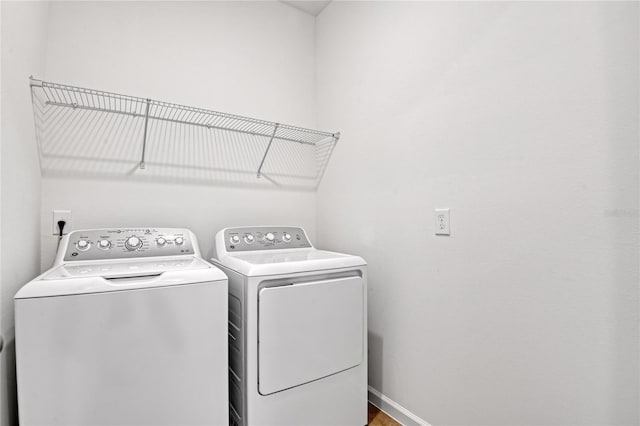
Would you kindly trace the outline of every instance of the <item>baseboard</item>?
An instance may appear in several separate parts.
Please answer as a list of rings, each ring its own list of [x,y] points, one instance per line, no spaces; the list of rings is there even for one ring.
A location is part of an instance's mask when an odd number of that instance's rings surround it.
[[[400,405],[377,390],[369,386],[368,389],[368,396],[369,402],[383,411],[388,415],[403,425],[408,426],[431,426],[430,424]]]

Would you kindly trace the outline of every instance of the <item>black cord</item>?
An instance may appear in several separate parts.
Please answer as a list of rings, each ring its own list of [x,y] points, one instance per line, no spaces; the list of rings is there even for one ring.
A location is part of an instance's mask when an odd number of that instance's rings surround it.
[[[57,222],[59,230],[59,240],[61,240],[63,235],[63,230],[66,224],[66,221],[62,220],[61,220]]]

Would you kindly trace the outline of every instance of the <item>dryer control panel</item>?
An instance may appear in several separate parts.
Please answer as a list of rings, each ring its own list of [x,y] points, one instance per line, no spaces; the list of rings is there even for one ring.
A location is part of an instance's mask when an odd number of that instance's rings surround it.
[[[308,239],[304,230],[299,227],[242,227],[225,229],[223,235],[225,248],[227,252],[251,251],[281,249],[311,248],[312,246]]]
[[[170,228],[112,228],[110,229],[100,229],[73,231],[64,240],[59,250],[64,250],[64,261],[114,259],[122,259],[161,256],[192,255],[196,254],[197,248],[194,247],[194,236],[188,229]]]

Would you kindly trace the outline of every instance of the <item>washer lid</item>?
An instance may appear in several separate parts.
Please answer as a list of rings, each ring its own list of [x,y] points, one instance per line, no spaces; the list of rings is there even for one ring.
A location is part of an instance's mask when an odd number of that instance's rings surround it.
[[[232,253],[219,260],[213,259],[213,261],[247,276],[254,276],[277,275],[291,273],[344,268],[365,266],[366,262],[361,257],[310,248],[306,249],[273,250],[258,252]]]
[[[199,258],[192,256],[181,256],[177,257],[158,258],[141,260],[128,260],[89,262],[72,262],[63,264],[46,272],[21,288],[14,298],[19,299],[97,293],[179,285],[216,281],[226,281],[227,277],[222,271]]]
[[[201,259],[191,256],[183,256],[181,257],[151,258],[140,260],[136,259],[128,260],[89,262],[73,262],[66,263],[47,272],[42,277],[43,280],[53,280],[65,278],[92,277],[116,278],[156,274],[171,271],[177,271],[198,270],[211,268],[211,265]]]

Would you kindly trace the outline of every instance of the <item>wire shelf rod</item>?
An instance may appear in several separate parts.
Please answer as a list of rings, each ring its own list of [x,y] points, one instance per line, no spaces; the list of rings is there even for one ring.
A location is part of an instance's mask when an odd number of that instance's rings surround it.
[[[271,134],[261,132],[238,129],[230,127],[218,126],[210,124],[201,124],[192,121],[178,120],[170,118],[161,117],[154,115],[149,115],[149,119],[152,120],[167,121],[172,123],[181,124],[192,126],[204,127],[210,129],[215,129],[255,136],[261,136],[267,138],[271,138]],[[77,109],[100,112],[104,112],[127,115],[140,118],[146,118],[146,114],[134,112],[125,112],[112,109],[73,104],[51,101],[46,101],[46,105],[68,108]],[[312,142],[279,135],[274,136],[274,139],[280,140],[299,143],[307,145],[316,145],[318,142]],[[335,138],[335,134],[330,133],[328,137]],[[279,125],[277,129],[283,129]],[[290,132],[286,134],[292,134]]]
[[[273,133],[270,139],[263,156],[257,172],[257,178],[261,178],[261,171],[267,156],[272,144],[279,125],[277,123],[274,127]]]
[[[147,138],[148,127],[149,117],[149,111],[151,99],[147,99],[146,104],[145,120],[144,125],[143,142],[141,160],[139,165],[140,169],[144,169],[145,167],[145,158]]]
[[[188,121],[166,118],[149,114],[148,118],[154,120],[165,121],[178,124],[190,125],[207,128],[233,132],[263,137],[272,138],[271,134],[253,131],[249,131],[226,127],[207,124],[200,124]],[[84,106],[80,105],[63,103],[51,101],[46,101],[47,105],[69,108],[76,109],[127,115],[132,117],[145,118],[147,114],[132,112],[124,112],[105,108]],[[278,135],[273,138],[280,140],[299,143],[309,145],[316,145],[316,143],[301,140]],[[334,137],[332,133],[330,137]]]

